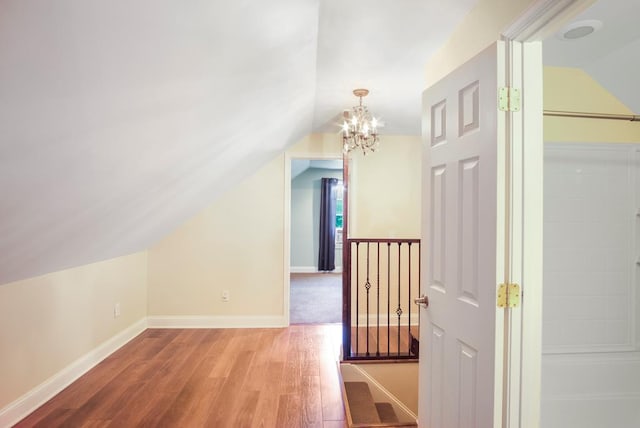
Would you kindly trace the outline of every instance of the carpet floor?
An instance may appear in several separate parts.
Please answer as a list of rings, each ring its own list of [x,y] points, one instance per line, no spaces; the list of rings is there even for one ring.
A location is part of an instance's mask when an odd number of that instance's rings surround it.
[[[291,274],[290,281],[290,324],[299,324],[340,323],[342,320],[342,275],[331,273],[314,273],[308,274],[297,273]]]

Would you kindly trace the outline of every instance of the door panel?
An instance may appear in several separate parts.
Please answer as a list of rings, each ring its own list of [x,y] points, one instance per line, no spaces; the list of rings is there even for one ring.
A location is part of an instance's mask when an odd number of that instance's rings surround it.
[[[501,50],[496,43],[423,93],[423,227],[426,249],[423,253],[424,278],[421,291],[429,297],[430,304],[421,317],[421,343],[426,351],[420,361],[420,392],[419,421],[421,428],[494,427],[498,391],[501,386],[495,369],[500,362],[496,355],[496,331],[498,311],[496,307],[497,238],[500,218],[497,198],[498,178],[498,128],[503,125],[498,113],[497,102]]]

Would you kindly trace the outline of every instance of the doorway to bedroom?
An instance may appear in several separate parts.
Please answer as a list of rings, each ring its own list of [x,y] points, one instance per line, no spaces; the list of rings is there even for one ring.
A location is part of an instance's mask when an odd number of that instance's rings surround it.
[[[306,324],[341,323],[342,319],[342,208],[342,188],[343,166],[341,159],[291,159],[291,182],[290,219],[291,223],[290,262],[290,324]]]

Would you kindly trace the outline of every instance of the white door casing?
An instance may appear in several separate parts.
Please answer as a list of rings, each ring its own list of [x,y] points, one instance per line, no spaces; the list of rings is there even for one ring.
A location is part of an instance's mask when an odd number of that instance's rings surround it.
[[[496,289],[504,270],[504,148],[504,113],[498,111],[498,86],[503,84],[505,71],[503,43],[498,41],[423,93],[423,209],[422,228],[426,251],[422,251],[422,293],[428,296],[430,303],[428,309],[422,311],[420,334],[422,353],[420,361],[419,423],[421,427],[438,428],[486,428],[500,425],[502,417],[503,311],[496,308]]]

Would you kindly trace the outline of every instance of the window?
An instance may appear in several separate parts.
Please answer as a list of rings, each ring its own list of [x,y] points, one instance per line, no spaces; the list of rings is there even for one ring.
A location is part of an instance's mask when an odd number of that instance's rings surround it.
[[[336,187],[336,210],[335,225],[336,229],[343,229],[343,187],[341,179]]]
[[[342,229],[343,227],[343,201],[342,199],[338,199],[336,205],[336,210],[335,225],[336,229]]]
[[[340,179],[336,188],[336,207],[335,226],[336,230],[335,237],[335,242],[336,248],[342,248],[342,241],[343,219],[343,187],[342,182]]]

